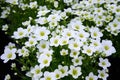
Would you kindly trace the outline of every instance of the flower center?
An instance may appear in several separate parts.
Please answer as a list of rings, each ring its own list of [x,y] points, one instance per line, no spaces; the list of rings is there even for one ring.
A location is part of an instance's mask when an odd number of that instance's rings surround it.
[[[79,37],[82,38],[85,36],[82,34],[80,34]]]
[[[47,47],[45,46],[47,45],[43,44],[40,46],[44,49]]]
[[[71,33],[69,32],[68,31],[67,36],[71,36]]]
[[[104,46],[105,51],[106,50],[109,50],[109,46],[105,45],[107,46]]]
[[[73,69],[72,71],[73,75],[77,75],[78,73],[76,69]]]
[[[77,52],[73,52],[73,55],[77,55]]]
[[[79,60],[77,59],[74,61],[77,63],[79,63]]]
[[[65,73],[64,69],[59,70],[64,74]]]
[[[91,50],[89,49],[88,48],[87,53],[91,53]]]
[[[52,80],[51,77],[47,77],[46,80]]]
[[[49,63],[47,62],[49,61],[45,59],[43,62],[45,64]]]
[[[93,34],[96,38],[97,34],[95,31]]]
[[[74,43],[74,47],[77,48],[78,46],[78,44],[76,43]]]
[[[40,36],[44,36],[45,34],[42,30],[40,33]]]
[[[36,69],[35,72],[37,74],[39,74],[41,72],[40,69]]]
[[[54,39],[54,43],[57,44],[58,42],[57,38],[55,41]]]
[[[23,32],[19,32],[19,35],[22,36],[23,34]]]
[[[7,56],[7,58],[11,58],[12,57],[12,53],[9,53]]]
[[[90,77],[89,80],[94,80],[93,77]]]
[[[56,78],[59,78],[61,76],[58,74],[56,74]]]

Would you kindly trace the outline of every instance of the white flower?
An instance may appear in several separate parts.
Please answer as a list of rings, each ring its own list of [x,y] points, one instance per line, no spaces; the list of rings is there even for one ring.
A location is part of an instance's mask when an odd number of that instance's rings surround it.
[[[35,34],[35,38],[36,36],[37,40],[48,40],[48,36],[50,33],[50,31],[45,28],[47,27],[38,27],[34,32]]]
[[[91,39],[91,43],[90,46],[93,46],[95,50],[96,51],[100,51],[101,53],[101,46],[102,48],[100,41],[100,39],[95,39],[97,40]]]
[[[96,26],[102,26],[103,24],[104,23],[100,20],[95,20]]]
[[[15,31],[12,37],[16,39],[19,39],[25,37],[27,33],[25,32],[27,32],[26,29],[24,29],[20,27],[20,28],[17,29],[17,31]]]
[[[57,69],[54,71],[56,79],[60,79],[62,74],[62,72],[61,72]]]
[[[71,23],[67,26],[71,26],[74,30],[81,31],[85,28],[85,25],[84,27],[80,21],[71,21]]]
[[[22,49],[18,49],[17,53],[18,53],[19,56],[23,56],[24,57],[29,56],[29,50],[25,47],[23,45]]]
[[[106,1],[102,0],[96,0],[96,3],[101,4],[102,4]],[[93,1],[94,1],[95,0],[93,0]]]
[[[44,71],[44,78],[40,80],[56,80],[55,75],[55,73],[54,72],[50,72],[46,71],[45,73]]]
[[[57,8],[58,6],[58,1],[54,1],[54,7]]]
[[[2,29],[3,31],[7,31],[8,29],[8,25],[6,24],[4,25],[2,25]]]
[[[5,52],[1,55],[1,59],[4,60],[4,63],[8,62],[10,60],[14,60],[16,57],[16,53],[15,55],[16,49],[15,48],[11,49],[7,48],[3,51]]]
[[[18,5],[18,0],[6,0],[7,3],[12,3],[10,4]]]
[[[77,31],[77,35],[75,37],[83,41],[86,41],[89,36],[89,33],[88,33],[83,30],[82,30],[78,32]]]
[[[100,32],[99,28],[96,27],[92,27],[90,30],[91,34],[91,37],[97,39],[98,39],[103,36],[102,32]]]
[[[6,75],[5,76],[4,80],[11,80],[11,76],[8,74]]]
[[[107,58],[106,59],[100,58],[99,57],[99,61],[100,61],[98,65],[104,69],[108,69],[106,68],[111,66],[111,65]]]
[[[61,55],[64,56],[68,54],[68,50],[62,49],[60,52]]]
[[[73,30],[67,29],[63,29],[62,34],[62,36],[69,38],[70,38],[74,37],[75,33]]]
[[[47,10],[41,10],[39,11],[38,12],[37,18],[38,17],[40,17],[45,15],[49,12],[51,11]]]
[[[48,23],[47,18],[43,17],[39,17],[39,18],[35,20],[36,22],[42,25],[47,23],[47,21]]]
[[[58,36],[50,38],[50,46],[55,46],[55,47],[59,46],[60,42],[60,36]]]
[[[30,21],[31,20],[22,22],[23,27],[24,26],[26,26],[30,25]]]
[[[10,9],[8,10],[3,10],[1,13],[0,19],[1,18],[7,18],[10,13]]]
[[[37,1],[33,1],[35,2],[30,2],[30,3],[29,7],[32,8],[37,8],[38,4],[37,6]]]
[[[27,69],[27,67],[26,66],[22,66],[21,69],[21,71],[26,71]]]
[[[44,40],[41,40],[39,44],[38,43],[37,47],[39,50],[39,52],[43,52],[44,51],[49,50],[49,42]]]
[[[82,52],[88,55],[88,56],[92,56],[92,55],[95,51],[94,47],[92,46],[85,46],[87,45],[83,46],[83,48]]]
[[[94,72],[90,72],[88,76],[86,76],[85,80],[97,80],[99,78],[97,76],[92,73]]]
[[[48,55],[42,54],[41,54],[38,59],[39,64],[40,62],[40,66],[41,68],[48,67],[49,66],[51,61],[52,61],[52,58],[47,56]]]
[[[46,50],[42,53],[45,54],[47,57],[52,58],[53,52],[53,50]]]
[[[60,21],[61,17],[60,15],[56,14],[52,14],[50,15],[49,15],[47,19],[49,22],[54,21],[52,22],[56,21]]]
[[[26,31],[27,29],[27,36],[30,37],[29,34],[31,34],[33,31],[35,27],[35,26],[28,25]]]
[[[119,30],[120,28],[119,24],[120,26],[120,22],[114,21],[112,22],[111,22],[107,25],[110,26],[112,31],[117,30]]]
[[[120,6],[117,6],[115,9],[115,11],[116,15],[120,15]]]
[[[102,40],[102,49],[104,52],[105,56],[109,56],[116,52],[115,48],[112,46],[112,42],[109,40]]]
[[[60,38],[60,45],[67,45],[69,41],[69,38],[65,37],[61,37],[63,38]]]
[[[98,74],[99,72],[98,77],[101,78],[103,80],[107,80],[108,75],[105,70],[98,70]]]
[[[80,53],[80,52],[75,50],[71,50],[70,57],[77,58]]]
[[[49,24],[50,28],[54,28],[53,29],[58,25],[57,21],[50,21]]]
[[[12,63],[11,66],[11,68],[15,68],[16,67],[16,63]]]
[[[80,57],[74,58],[72,60],[74,66],[82,65],[82,61],[83,57],[81,55]]]
[[[105,17],[104,15],[95,15],[95,20],[94,21],[96,21],[97,20],[98,21],[102,21],[100,22],[104,21]]]
[[[7,46],[5,46],[5,49],[9,49],[8,48],[11,50],[15,48],[15,44],[10,42],[9,42]]]
[[[64,0],[64,3],[68,3],[67,4],[72,2],[74,0]]]
[[[80,51],[78,50],[80,50],[82,45],[83,45],[82,42],[81,42],[78,40],[70,40],[69,43],[69,47],[68,45],[69,49],[74,50]]]
[[[81,69],[81,67],[70,66],[69,74],[71,74],[72,75],[74,79],[76,79],[82,74]]]
[[[68,66],[66,66],[58,65],[58,70],[62,73],[61,76],[62,78],[66,76],[68,76]]]
[[[25,45],[30,47],[31,46],[35,46],[37,44],[37,40],[33,38],[29,38],[29,41],[25,42]]]
[[[66,14],[66,12],[62,12],[60,13],[61,19],[67,19],[68,17]]]
[[[33,76],[33,78],[40,78],[42,76],[43,72],[40,70],[42,69],[39,65],[35,65],[35,67],[30,70],[30,72]]]
[[[95,8],[94,14],[101,15],[102,15],[104,11],[102,7],[98,8]]]

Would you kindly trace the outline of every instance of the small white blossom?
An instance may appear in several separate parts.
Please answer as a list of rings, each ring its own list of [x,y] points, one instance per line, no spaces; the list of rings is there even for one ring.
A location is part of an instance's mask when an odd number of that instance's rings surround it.
[[[45,28],[47,27],[39,27],[41,28],[38,27],[34,32],[35,34],[35,38],[36,36],[37,40],[48,40],[48,36],[50,33],[50,31]]]
[[[71,50],[70,55],[70,57],[77,58],[80,53],[80,52],[75,50]]]
[[[37,40],[33,38],[29,38],[29,39],[26,43],[25,41],[25,45],[30,47],[31,46],[35,46],[37,44]]]
[[[3,31],[7,31],[8,29],[8,25],[6,24],[4,25],[2,25],[2,29]]]
[[[82,52],[88,55],[88,56],[92,56],[95,51],[94,47],[90,46],[85,46],[87,45],[83,46],[83,48]]]
[[[49,49],[49,42],[44,40],[41,40],[39,44],[37,44],[37,48],[39,49],[39,52],[41,52],[45,51]]]
[[[18,0],[6,0],[7,3],[12,3],[10,4],[18,5]]]
[[[111,65],[109,61],[108,60],[108,59],[99,58],[99,62],[100,61],[98,65],[104,69],[108,69],[106,68],[111,66]]]
[[[37,1],[33,1],[35,2],[30,2],[30,3],[29,7],[32,8],[37,8],[38,4],[37,6]]]
[[[74,58],[72,60],[74,66],[82,65],[82,61],[83,57],[81,55],[80,57]]]
[[[92,27],[90,30],[91,34],[91,37],[97,39],[98,39],[103,36],[102,32],[100,32],[99,28],[96,27]]]
[[[53,36],[50,40],[50,46],[55,46],[55,47],[59,46],[60,42],[60,37],[58,36],[54,37]]]
[[[47,56],[48,55],[43,54],[42,53],[38,59],[39,64],[40,62],[40,66],[41,68],[48,67],[49,66],[51,61],[52,61],[52,58]]]
[[[16,53],[16,49],[14,49],[14,48],[10,50],[11,49],[7,48],[4,50],[4,54],[3,54],[0,56],[2,60],[5,60],[3,62],[5,63],[9,61],[10,60],[14,60],[16,58],[16,54],[14,53]]]
[[[55,75],[55,73],[54,72],[50,72],[46,71],[45,73],[44,71],[44,78],[40,80],[56,80]]]
[[[11,76],[8,74],[7,74],[4,79],[5,80],[11,80]]]
[[[94,75],[93,72],[90,72],[88,76],[86,76],[85,80],[97,80],[98,78],[98,76]]]
[[[101,78],[103,80],[107,80],[108,75],[105,70],[98,70],[98,74],[99,72],[98,77]]]
[[[17,31],[15,31],[12,37],[16,39],[19,39],[25,37],[27,33],[26,34],[26,29],[24,29],[20,27],[20,28],[17,29]]]
[[[79,51],[80,50],[82,45],[83,45],[82,42],[81,42],[78,40],[70,40],[69,42],[69,46],[68,46],[71,50],[75,50]]]
[[[56,79],[60,79],[62,74],[62,72],[61,72],[57,69],[54,71]]]
[[[64,56],[68,54],[68,50],[62,49],[60,52],[61,55]]]
[[[105,56],[109,56],[116,52],[115,48],[112,46],[112,42],[109,40],[102,40],[102,49],[105,55]]]
[[[68,66],[66,66],[58,65],[58,70],[62,73],[61,76],[62,78],[66,76],[68,76]]]
[[[81,67],[70,66],[69,74],[71,74],[74,79],[76,79],[83,73],[81,71]]]
[[[35,67],[30,70],[31,74],[33,74],[33,78],[38,78],[39,79],[43,74],[44,73],[40,70],[43,69],[38,65],[35,66]]]

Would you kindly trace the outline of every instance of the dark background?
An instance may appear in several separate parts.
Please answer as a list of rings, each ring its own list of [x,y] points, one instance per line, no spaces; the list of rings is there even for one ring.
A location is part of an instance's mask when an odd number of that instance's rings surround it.
[[[109,76],[108,80],[120,80],[120,58],[110,56],[109,59],[109,60],[111,63],[111,67],[109,69]],[[11,73],[9,74],[13,75],[13,73],[10,69],[10,62],[9,62],[5,64],[4,64],[2,60],[0,58],[0,80],[4,80],[4,76],[8,73]],[[4,34],[4,32],[0,30],[0,55],[3,53],[5,45],[9,44],[8,43],[8,42],[12,42],[12,41],[8,36]],[[20,79],[15,79],[15,78],[12,80],[18,80]]]

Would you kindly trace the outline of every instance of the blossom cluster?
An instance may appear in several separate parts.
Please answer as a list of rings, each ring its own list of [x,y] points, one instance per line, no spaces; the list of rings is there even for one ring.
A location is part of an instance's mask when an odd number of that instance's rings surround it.
[[[17,1],[19,0],[5,0],[5,4],[6,3],[10,5],[10,7],[2,7],[3,10],[0,17],[2,19],[8,18],[11,13],[16,13],[18,12],[11,8],[16,7],[22,11],[33,10],[31,13],[27,13],[26,15],[31,14],[35,16],[28,16],[27,18],[28,20],[23,21],[19,23],[21,26],[18,25],[17,29],[14,30],[11,36],[16,42],[16,44],[11,42],[6,46],[5,47],[4,52],[1,56],[1,60],[2,59],[4,63],[6,63],[10,60],[15,60],[22,64],[21,68],[21,72],[26,72],[23,78],[23,80],[28,80],[31,78],[33,80],[76,80],[80,79],[83,80],[99,80],[97,79],[107,80],[108,74],[108,69],[111,65],[107,57],[112,55],[112,54],[116,52],[116,50],[114,46],[113,45],[112,40],[107,39],[107,37],[104,38],[105,35],[108,34],[116,36],[120,33],[120,4],[119,6],[120,0],[85,0],[81,1],[77,0],[57,0],[59,1],[53,0],[41,0],[41,4],[39,1],[30,0],[28,4],[23,0]],[[8,32],[9,34],[9,30],[11,27],[7,24],[3,24],[2,26],[2,30]],[[11,66],[13,71],[17,69],[16,64],[13,62]],[[6,75],[5,80],[6,80],[10,79],[10,75]],[[17,75],[20,75],[16,70]],[[44,4],[42,4],[42,1],[44,1]],[[50,6],[48,5],[53,4]],[[17,44],[18,46],[15,45]]]

